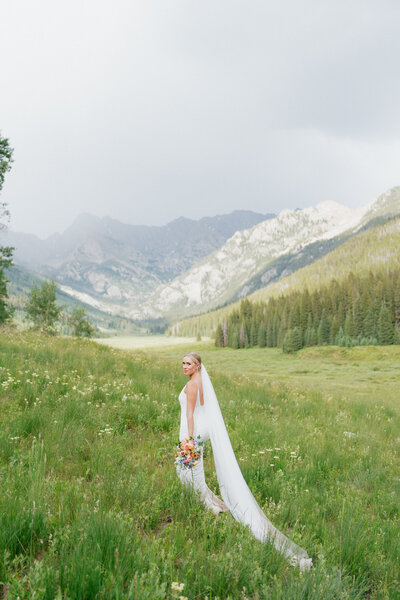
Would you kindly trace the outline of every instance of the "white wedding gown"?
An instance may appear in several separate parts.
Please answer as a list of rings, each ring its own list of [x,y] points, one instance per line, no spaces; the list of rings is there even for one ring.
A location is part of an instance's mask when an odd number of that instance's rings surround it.
[[[189,486],[199,494],[205,506],[216,514],[229,510],[237,521],[249,526],[254,536],[262,542],[270,542],[294,565],[298,565],[301,571],[308,570],[312,567],[312,559],[308,557],[307,552],[289,539],[275,527],[264,514],[253,496],[244,479],[234,454],[213,386],[203,364],[201,370],[203,389],[204,406],[200,404],[199,391],[194,412],[194,437],[200,436],[202,441],[211,440],[216,471],[223,502],[208,488],[205,481],[203,461],[203,456],[193,469],[183,469],[177,466],[177,473],[183,485]],[[180,440],[188,437],[188,430],[186,412],[187,400],[184,388],[179,395],[181,409]]]
[[[198,492],[205,506],[215,514],[228,511],[228,507],[206,486],[203,462],[203,455],[196,466],[190,469],[183,469],[177,465],[177,472],[182,484],[191,487]],[[206,426],[206,419],[204,407],[200,403],[200,398],[198,393],[194,414],[194,437],[200,436],[201,441],[206,442],[209,438]],[[183,388],[179,396],[181,408],[181,423],[179,440],[181,441],[188,437],[188,429],[186,412],[187,402],[186,394]]]

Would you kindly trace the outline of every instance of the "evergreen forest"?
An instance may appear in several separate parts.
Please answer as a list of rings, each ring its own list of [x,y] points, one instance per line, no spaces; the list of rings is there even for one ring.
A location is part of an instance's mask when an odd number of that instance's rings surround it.
[[[216,346],[238,348],[257,346],[264,347],[282,347],[284,352],[294,352],[306,346],[321,345],[338,345],[343,346],[400,344],[400,269],[377,272],[371,271],[361,277],[352,273],[340,282],[334,279],[327,285],[311,292],[307,289],[270,298],[268,302],[255,302],[245,299],[241,302],[239,309],[233,310],[216,329]]]

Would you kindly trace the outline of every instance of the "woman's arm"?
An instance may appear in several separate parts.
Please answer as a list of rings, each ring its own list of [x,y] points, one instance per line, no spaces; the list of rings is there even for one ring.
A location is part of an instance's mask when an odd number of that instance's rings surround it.
[[[194,433],[194,414],[197,398],[197,385],[189,381],[186,387],[187,404],[187,408],[186,412],[187,416],[188,432],[189,437],[193,437]]]

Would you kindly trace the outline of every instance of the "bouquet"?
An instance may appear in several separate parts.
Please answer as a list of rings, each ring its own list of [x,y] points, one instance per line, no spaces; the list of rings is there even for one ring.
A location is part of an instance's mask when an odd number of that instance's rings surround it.
[[[183,469],[189,469],[197,465],[199,460],[201,457],[201,453],[204,442],[200,441],[200,436],[196,437],[198,438],[189,437],[182,440],[176,447],[176,456],[175,461],[176,465]]]

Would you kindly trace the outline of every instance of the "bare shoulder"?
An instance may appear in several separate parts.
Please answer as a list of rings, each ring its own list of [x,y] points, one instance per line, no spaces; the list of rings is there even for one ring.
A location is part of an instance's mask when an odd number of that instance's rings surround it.
[[[187,393],[192,393],[197,391],[198,383],[193,380],[196,378],[191,378],[187,383],[185,389]]]
[[[197,394],[198,389],[202,390],[202,383],[201,376],[196,374],[196,375],[189,380],[185,387],[186,393],[193,393]]]

